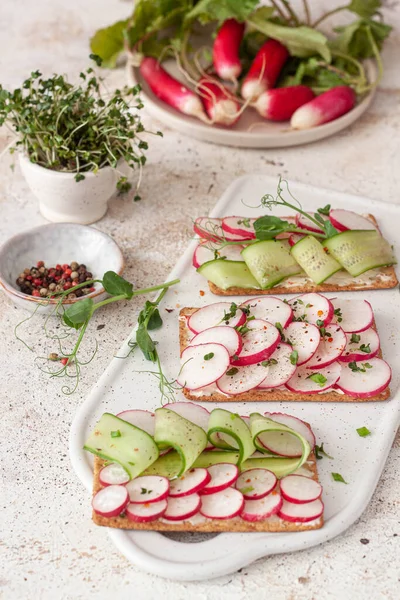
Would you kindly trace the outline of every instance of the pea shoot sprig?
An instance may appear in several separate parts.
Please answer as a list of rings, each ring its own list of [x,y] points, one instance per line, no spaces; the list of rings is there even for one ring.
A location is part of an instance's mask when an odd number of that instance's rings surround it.
[[[91,358],[85,362],[81,360],[79,352],[90,322],[95,312],[106,305],[123,300],[130,300],[134,297],[160,290],[162,291],[154,302],[147,301],[144,308],[139,315],[135,343],[131,345],[131,352],[138,346],[146,359],[157,364],[159,374],[163,376],[160,361],[156,348],[156,344],[149,335],[149,330],[156,329],[162,326],[162,320],[157,307],[169,288],[178,283],[179,279],[146,288],[134,290],[132,284],[113,271],[108,271],[104,275],[102,280],[94,279],[75,286],[66,291],[54,295],[58,300],[53,309],[47,317],[43,326],[46,338],[58,342],[58,353],[52,352],[48,357],[36,357],[36,361],[43,372],[53,377],[64,377],[73,378],[75,382],[74,386],[64,385],[62,389],[63,393],[69,395],[76,391],[80,378],[81,366],[89,364],[93,359],[97,351],[97,343]],[[68,294],[88,284],[101,283],[109,297],[101,302],[96,303],[89,297],[79,300],[65,308],[63,302]],[[16,338],[32,351],[34,350],[18,335],[19,327],[34,316],[40,306],[48,304],[52,298],[49,298],[38,304],[33,314],[16,325],[15,332]],[[63,349],[62,341],[69,337],[75,330],[80,332],[72,350],[69,352]],[[52,316],[58,316],[62,331],[53,336],[48,329],[49,320]],[[55,371],[41,365],[45,360],[45,364],[61,361],[63,366]]]

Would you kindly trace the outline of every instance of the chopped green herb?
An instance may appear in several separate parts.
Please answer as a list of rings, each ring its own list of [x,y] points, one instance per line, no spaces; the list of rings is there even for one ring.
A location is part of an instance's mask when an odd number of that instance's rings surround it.
[[[360,351],[361,351],[365,353],[371,353],[371,351],[370,344],[364,345],[366,344],[361,344],[360,349],[359,347]]]
[[[241,306],[240,308],[242,311],[246,316],[247,317],[249,317],[251,308],[249,305],[245,305],[247,306]]]
[[[314,373],[307,376],[307,379],[311,379],[313,381],[321,387],[323,387],[327,380],[327,378],[321,374],[319,373]]]
[[[333,457],[326,453],[326,452],[324,449],[324,443],[320,443],[322,444],[319,446],[317,445],[316,444],[314,449],[316,458],[317,459],[319,460],[323,458],[323,456],[324,456],[330,459],[333,459]]]
[[[228,319],[234,318],[238,309],[238,307],[236,303],[232,302],[230,308],[230,309],[228,312],[224,311],[224,315],[221,321],[225,321],[226,322],[230,320]]]
[[[121,437],[121,433],[120,430],[115,430],[117,431],[111,431],[111,438],[116,438]]]
[[[291,353],[290,357],[290,361],[292,365],[297,365],[298,359],[298,351],[294,350]]]
[[[233,376],[238,373],[239,369],[235,367],[233,367],[226,371],[226,375],[229,376]],[[237,356],[236,359],[237,361]]]
[[[355,430],[357,431],[357,432],[360,437],[365,437],[372,434],[371,433],[369,429],[364,426]]]
[[[210,360],[214,357],[214,353],[212,352],[210,353],[209,353],[205,355],[204,356],[204,360],[206,361]]]
[[[251,492],[254,491],[254,487],[252,486],[247,486],[249,487],[244,487],[239,489],[239,490],[242,494],[246,494]]]
[[[304,305],[304,303],[299,297],[294,303],[294,305],[299,304]]]
[[[239,334],[243,336],[244,335],[250,331],[250,328],[245,324],[241,326],[236,328],[236,329]]]
[[[329,214],[331,206],[332,205],[328,204],[321,208],[319,208],[318,207],[317,212],[324,215],[329,216]]]
[[[319,327],[323,327],[324,325],[324,321],[320,319],[319,318],[316,322],[316,325]]]
[[[275,326],[278,330],[280,332],[282,341],[284,342],[285,340],[285,336],[283,332],[283,328],[280,322],[276,322],[275,325]]]
[[[339,308],[335,309],[334,310],[334,314],[337,318],[337,322],[339,323],[342,322],[343,319],[341,309]]]
[[[261,364],[263,367],[267,367],[271,365],[278,364],[278,361],[275,359],[272,358],[261,362]]]
[[[368,362],[364,363],[360,363],[362,364],[361,368],[360,365],[359,367],[356,361],[353,361],[348,363],[348,367],[354,372],[360,372],[365,373],[367,369],[369,369],[374,368]]]
[[[143,487],[141,487],[141,495],[148,494],[152,493],[152,490],[149,490]]]
[[[351,335],[350,342],[351,343],[357,343],[359,342],[361,338],[360,335],[354,333]]]
[[[332,472],[331,474],[334,481],[339,482],[346,484],[348,483],[344,480],[344,479],[340,473],[336,473]]]
[[[239,219],[237,223],[240,225],[242,224],[244,227],[249,228],[251,227],[250,220],[249,218],[244,218],[240,220]]]

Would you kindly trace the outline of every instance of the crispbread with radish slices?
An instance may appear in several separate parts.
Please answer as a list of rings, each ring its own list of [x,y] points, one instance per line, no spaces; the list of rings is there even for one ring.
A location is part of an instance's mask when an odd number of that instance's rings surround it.
[[[290,401],[345,402],[382,401],[390,397],[389,385],[391,376],[390,367],[383,360],[371,305],[367,301],[355,299],[348,305],[348,300],[341,296],[335,301],[347,332],[341,328],[336,316],[320,310],[322,320],[317,319],[318,328],[315,324],[315,316],[309,316],[311,322],[299,320],[286,321],[286,327],[281,332],[283,338],[280,344],[274,346],[271,353],[250,355],[250,365],[243,367],[247,363],[239,360],[241,355],[231,357],[229,369],[221,364],[220,379],[214,379],[214,383],[195,387],[187,384],[181,374],[180,380],[184,395],[190,400],[217,402],[242,401]],[[198,309],[184,308],[180,310],[179,333],[181,354],[191,343],[193,335],[188,326],[191,317]],[[269,324],[267,313],[262,321],[257,303],[264,303],[264,298],[254,298],[254,304],[249,300],[240,305],[255,310],[255,320],[248,323],[264,323],[274,329],[273,318]],[[332,306],[332,302],[318,294],[305,294],[288,301],[287,306],[301,298],[318,298]],[[276,298],[275,313],[287,317],[282,311],[282,300]],[[296,351],[296,367],[290,366],[291,348]],[[354,325],[341,310],[347,307],[350,315],[354,314]],[[271,372],[271,376],[266,372],[263,380],[263,364]],[[201,364],[204,374],[210,361]],[[204,345],[198,352],[205,354],[208,346]],[[305,338],[304,346],[295,346]],[[215,322],[215,314],[208,309],[207,314],[212,314]],[[190,363],[186,363],[185,369],[190,370]],[[287,341],[284,337],[285,333],[291,336]],[[235,329],[243,331],[243,324]],[[319,344],[315,335],[321,336]],[[218,326],[214,330],[218,338]],[[200,315],[195,320],[200,323]],[[241,339],[246,340],[246,332]],[[221,311],[224,304],[219,303]],[[287,347],[288,340],[292,347]]]

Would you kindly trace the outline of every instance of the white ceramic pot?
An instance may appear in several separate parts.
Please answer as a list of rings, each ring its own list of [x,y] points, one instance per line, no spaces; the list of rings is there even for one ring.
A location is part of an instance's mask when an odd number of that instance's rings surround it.
[[[108,207],[108,201],[115,191],[118,177],[118,173],[110,167],[101,168],[97,174],[90,172],[85,174],[85,180],[75,182],[75,173],[64,173],[47,169],[31,162],[27,156],[20,152],[19,159],[22,172],[31,190],[38,199],[41,214],[48,220],[54,222],[66,222],[84,224],[94,223],[103,217]]]

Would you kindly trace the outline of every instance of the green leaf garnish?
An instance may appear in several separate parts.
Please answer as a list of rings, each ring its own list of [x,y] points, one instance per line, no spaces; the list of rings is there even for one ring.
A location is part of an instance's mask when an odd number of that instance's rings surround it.
[[[321,208],[319,208],[317,209],[318,213],[322,214],[326,216],[329,216],[331,206],[332,205],[328,204]]]
[[[298,359],[298,351],[294,350],[293,350],[290,355],[290,363],[293,365],[297,365]]]
[[[327,380],[327,378],[321,374],[319,373],[314,373],[307,376],[307,379],[311,379],[314,382],[321,387],[323,387]]]
[[[314,450],[316,458],[317,459],[319,460],[323,458],[323,456],[324,456],[330,459],[333,459],[333,457],[326,453],[326,452],[324,449],[324,443],[321,443],[321,446],[315,445]]]
[[[348,363],[348,367],[354,372],[358,372],[365,373],[367,369],[369,369],[374,368],[368,362],[360,364],[363,366],[359,366],[356,361],[352,361]]]
[[[332,472],[331,474],[334,481],[339,482],[346,484],[348,483],[344,480],[344,479],[340,473],[336,473]]]
[[[204,360],[206,361],[210,360],[214,357],[214,353],[212,352],[209,353],[205,355],[204,356]]]
[[[250,218],[244,218],[240,220],[239,219],[237,223],[241,225],[242,225],[247,228],[251,228]]]
[[[115,430],[117,431],[111,431],[111,438],[117,438],[121,437],[121,433],[120,430]]]
[[[92,316],[94,309],[94,301],[90,298],[85,298],[70,305],[64,312],[62,317],[65,324],[69,327],[76,329],[80,329],[84,324]]]
[[[269,367],[267,366],[278,364],[278,361],[276,359],[270,358],[270,359],[262,361],[261,364],[264,367]]]
[[[133,295],[133,285],[122,277],[113,271],[109,271],[104,274],[103,279],[103,286],[107,293],[113,296],[125,296],[126,299],[131,299]]]
[[[253,486],[248,486],[246,487],[240,488],[239,491],[243,494],[247,494],[255,490]]]
[[[369,342],[367,345],[363,344],[362,343],[359,349],[361,349],[359,350],[365,353],[371,353],[371,350]]]
[[[337,318],[337,322],[339,323],[342,322],[343,318],[342,317],[342,313],[340,308],[336,308],[338,309],[334,309],[334,314]]]
[[[361,337],[360,335],[354,333],[351,335],[350,342],[351,343],[358,343],[360,341]]]
[[[233,376],[238,373],[239,369],[235,367],[233,367],[226,371],[226,375],[229,376]]]
[[[360,428],[355,429],[360,437],[365,437],[371,434],[370,430],[366,427],[364,426]]]

